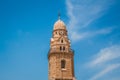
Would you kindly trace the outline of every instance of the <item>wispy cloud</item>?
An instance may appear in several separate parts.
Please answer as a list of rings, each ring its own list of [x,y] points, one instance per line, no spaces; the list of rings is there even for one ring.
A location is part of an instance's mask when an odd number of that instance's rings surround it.
[[[91,80],[97,80],[99,78],[103,76],[109,72],[120,67],[120,64],[114,64],[110,65],[109,67],[107,67],[97,74],[90,79]],[[109,78],[109,80],[110,80],[110,79]]]
[[[97,70],[99,67],[101,70],[93,76],[90,80],[99,80],[99,79],[104,77],[102,76],[104,76],[111,71],[113,71],[115,69],[119,68],[120,70],[120,62],[119,64],[120,58],[120,45],[113,45],[113,46],[105,48],[100,50],[100,52],[99,52],[94,56],[92,58],[88,63],[86,66],[89,68],[91,68],[93,70]],[[109,77],[111,78],[114,76]]]
[[[92,31],[82,32],[82,33],[75,31],[77,32],[73,31],[71,34],[71,39],[74,41],[85,39],[91,37],[93,37],[97,35],[109,34],[110,33],[115,29],[111,27],[110,28],[100,29],[101,30]]]
[[[107,9],[109,9],[110,5],[111,5],[115,2],[112,0],[103,0],[105,1],[99,0],[88,0],[90,1],[86,0],[66,0],[67,12],[69,19],[68,26],[70,27],[68,27],[71,37],[72,40],[75,41],[80,40],[84,38],[89,37],[89,33],[87,32],[83,33],[80,33],[80,29],[83,28],[87,27],[97,19],[106,13]],[[81,35],[82,34],[82,37]]]
[[[120,45],[115,45],[107,48],[103,48],[105,49],[99,50],[101,51],[94,56],[92,61],[88,63],[90,64],[86,65],[90,67],[95,67],[99,65],[103,64],[112,60],[117,59],[119,58],[120,60]]]

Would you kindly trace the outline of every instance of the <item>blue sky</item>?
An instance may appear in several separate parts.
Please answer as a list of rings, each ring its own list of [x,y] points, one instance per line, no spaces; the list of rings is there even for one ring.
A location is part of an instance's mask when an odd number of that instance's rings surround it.
[[[62,0],[50,0],[52,1],[46,0],[0,0],[0,80],[48,80],[48,61],[47,56],[49,49],[50,43],[50,39],[52,35],[53,25],[57,21],[58,17],[58,12],[61,11],[61,18],[66,24],[71,42],[71,46],[75,51],[74,62],[75,60],[75,75],[78,80],[120,80],[120,75],[119,77],[120,71],[120,1],[118,0]]]

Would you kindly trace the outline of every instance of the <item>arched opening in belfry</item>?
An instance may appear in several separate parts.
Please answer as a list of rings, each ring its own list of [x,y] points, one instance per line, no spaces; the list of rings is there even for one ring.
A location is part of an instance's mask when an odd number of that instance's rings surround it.
[[[65,50],[65,46],[63,46],[63,52]]]
[[[57,35],[57,32],[56,33]]]
[[[60,50],[61,52],[62,48],[60,45]]]
[[[63,43],[63,39],[62,38],[61,43]]]
[[[65,68],[66,61],[65,60],[61,60],[61,68]]]

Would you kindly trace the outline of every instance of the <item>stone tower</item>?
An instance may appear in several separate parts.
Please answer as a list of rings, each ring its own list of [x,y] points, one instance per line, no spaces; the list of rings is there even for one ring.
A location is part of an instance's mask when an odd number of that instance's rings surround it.
[[[62,20],[61,21],[60,17],[59,15],[59,19],[55,22],[53,31],[52,36],[50,43],[50,49],[48,54],[49,66],[49,80],[75,80],[74,73],[74,60],[73,62],[74,58],[73,60],[74,56],[74,51],[71,49],[70,44],[70,39],[69,41],[68,36],[66,26]]]

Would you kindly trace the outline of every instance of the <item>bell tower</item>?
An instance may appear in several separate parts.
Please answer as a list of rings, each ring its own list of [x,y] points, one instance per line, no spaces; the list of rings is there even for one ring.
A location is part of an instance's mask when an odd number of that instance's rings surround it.
[[[74,69],[74,52],[71,48],[70,43],[70,39],[69,41],[68,36],[66,26],[62,20],[60,19],[60,15],[57,17],[59,17],[57,21],[55,22],[53,31],[52,36],[50,43],[50,49],[48,53],[49,69],[49,80],[75,80]]]

